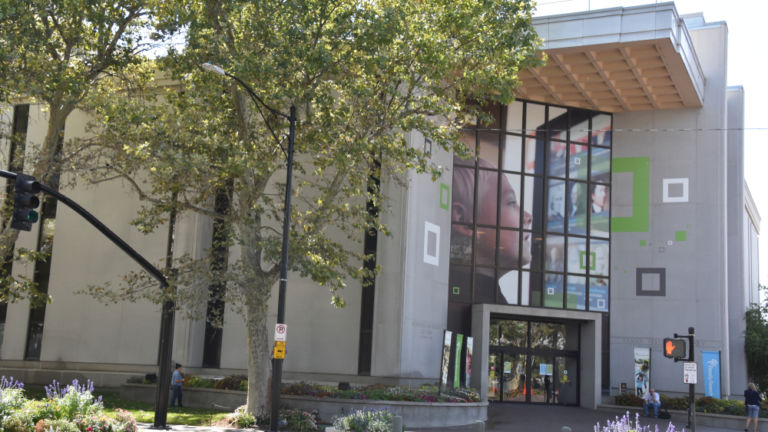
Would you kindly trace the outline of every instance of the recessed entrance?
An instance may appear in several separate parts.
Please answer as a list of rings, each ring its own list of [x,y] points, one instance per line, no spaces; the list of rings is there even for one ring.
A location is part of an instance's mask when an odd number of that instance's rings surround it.
[[[488,400],[493,401],[572,405],[579,405],[579,324],[574,322],[562,322],[492,317],[490,322],[488,376]]]

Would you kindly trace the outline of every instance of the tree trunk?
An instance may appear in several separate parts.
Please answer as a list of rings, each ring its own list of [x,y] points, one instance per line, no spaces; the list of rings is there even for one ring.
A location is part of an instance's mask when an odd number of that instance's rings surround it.
[[[269,391],[267,384],[271,369],[267,330],[266,325],[266,301],[260,302],[261,299],[251,298],[246,301],[245,320],[247,335],[248,369],[247,411],[255,415],[268,412],[267,395]]]

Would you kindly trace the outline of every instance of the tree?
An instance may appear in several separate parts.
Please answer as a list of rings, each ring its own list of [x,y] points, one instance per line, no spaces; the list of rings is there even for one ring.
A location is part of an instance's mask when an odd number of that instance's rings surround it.
[[[14,169],[23,169],[45,184],[58,187],[62,172],[85,156],[88,143],[83,141],[63,143],[63,130],[68,117],[75,109],[85,107],[89,96],[100,89],[105,79],[128,78],[131,66],[142,60],[140,55],[148,45],[139,41],[139,33],[149,22],[149,1],[133,0],[106,1],[102,0],[0,0],[0,101],[41,103],[48,116],[45,137],[39,148],[23,150],[15,155]],[[31,281],[20,279],[14,280],[10,274],[2,274],[0,288],[0,302],[37,296]],[[7,257],[12,254],[18,231],[11,229],[4,223],[0,232],[0,256]],[[2,216],[7,221],[11,210],[7,207]],[[34,160],[23,161],[25,155],[34,156]],[[29,253],[32,258],[40,258],[41,254]],[[9,269],[1,266],[4,273]]]
[[[240,247],[240,258],[226,269],[210,273],[210,263],[185,258],[179,262],[178,297],[193,296],[201,274],[227,282],[227,302],[241,304],[248,337],[248,411],[264,410],[269,358],[266,304],[278,276],[283,199],[285,120],[256,105],[236,82],[200,70],[203,62],[217,63],[252,87],[271,108],[287,113],[291,104],[299,108],[289,269],[330,289],[333,305],[344,306],[339,291],[349,278],[358,279],[369,272],[361,263],[367,258],[347,246],[360,243],[366,229],[386,230],[366,205],[385,209],[387,199],[370,178],[399,182],[408,170],[431,173],[435,179],[442,171],[419,149],[408,146],[405,137],[410,131],[420,131],[440,148],[466,155],[468,151],[459,140],[459,128],[469,116],[479,114],[480,101],[511,102],[520,69],[539,63],[536,50],[538,39],[531,26],[532,5],[525,1],[493,0],[449,0],[414,2],[409,0],[191,1],[168,1],[158,13],[159,30],[169,35],[182,31],[186,43],[181,51],[172,50],[156,64],[174,80],[101,100],[95,111],[102,163],[96,171],[100,179],[125,178],[146,203],[135,223],[150,232],[171,208],[203,213],[232,227],[218,245]],[[90,292],[108,301],[158,298],[154,282],[139,273],[117,290],[101,287]],[[215,211],[214,200],[223,194],[232,197],[226,212]]]
[[[768,301],[761,304],[753,304],[747,311],[745,317],[746,321],[745,342],[745,348],[747,363],[747,374],[763,392],[768,388]],[[759,290],[765,292],[766,286],[760,285]]]

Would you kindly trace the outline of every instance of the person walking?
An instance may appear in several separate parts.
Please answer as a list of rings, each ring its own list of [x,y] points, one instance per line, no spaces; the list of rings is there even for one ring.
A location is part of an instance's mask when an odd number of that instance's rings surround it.
[[[745,428],[745,432],[749,432],[749,428],[751,421],[754,424],[753,429],[754,432],[758,432],[758,418],[760,406],[762,399],[760,393],[756,391],[756,387],[754,383],[749,383],[747,390],[745,390],[744,394],[747,416]]]
[[[182,388],[184,380],[182,373],[182,365],[177,363],[176,363],[175,367],[176,367],[172,375],[171,383],[172,395],[170,405],[172,407],[174,406],[174,402],[177,401],[178,407],[181,408],[182,406]]]

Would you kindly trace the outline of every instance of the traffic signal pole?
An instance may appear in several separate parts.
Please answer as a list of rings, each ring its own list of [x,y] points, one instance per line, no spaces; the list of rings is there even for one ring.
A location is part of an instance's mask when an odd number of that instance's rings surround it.
[[[691,432],[695,432],[696,428],[695,411],[695,383],[689,383],[689,399],[688,422],[686,426]],[[675,338],[688,338],[688,358],[682,360],[689,362],[695,362],[694,337],[695,330],[694,327],[688,327],[688,335],[678,335],[677,333],[673,334]],[[682,359],[675,358],[674,361],[677,362]]]
[[[168,290],[169,284],[163,273],[112,231],[98,219],[74,201],[52,188],[36,181],[33,177],[4,170],[0,170],[0,177],[16,180],[20,176],[19,180],[27,183],[26,188],[33,193],[37,193],[37,189],[52,196],[82,217],[128,255],[160,283],[163,290]],[[156,398],[156,407],[154,428],[167,428],[166,424],[169,393],[169,386],[171,374],[171,357],[172,333],[169,334],[161,334],[161,351]],[[172,332],[172,321],[166,324],[166,314],[164,313],[162,326],[166,333]],[[164,305],[164,312],[168,301]]]

